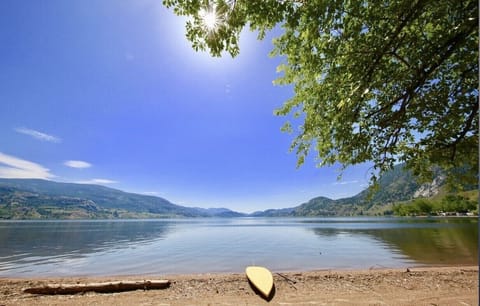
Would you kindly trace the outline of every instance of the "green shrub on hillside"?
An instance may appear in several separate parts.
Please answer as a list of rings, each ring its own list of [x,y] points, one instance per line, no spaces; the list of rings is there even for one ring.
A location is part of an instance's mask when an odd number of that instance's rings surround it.
[[[473,212],[478,213],[478,207],[477,202],[469,199],[461,195],[457,195],[449,194],[439,200],[433,200],[422,198],[416,199],[408,203],[402,204],[397,204],[393,206],[393,211],[395,215],[402,216],[431,215],[438,215],[442,213],[462,213]]]

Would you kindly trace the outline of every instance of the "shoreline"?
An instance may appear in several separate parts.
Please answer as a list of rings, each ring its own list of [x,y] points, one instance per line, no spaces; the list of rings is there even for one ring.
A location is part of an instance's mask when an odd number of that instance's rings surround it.
[[[114,279],[123,279],[127,280],[138,279],[152,279],[161,277],[166,278],[179,278],[191,276],[199,277],[204,276],[216,276],[239,275],[243,275],[244,271],[208,271],[204,272],[154,273],[124,274],[93,274],[51,275],[43,276],[39,274],[31,275],[0,275],[0,283],[2,280],[31,281],[64,280],[76,280],[80,279],[91,280]],[[288,270],[274,270],[267,267],[272,274],[286,274],[335,272],[340,273],[354,273],[374,271],[394,271],[419,270],[426,271],[431,270],[472,269],[476,268],[480,271],[480,266],[470,263],[461,263],[459,264],[429,264],[421,265],[389,266],[376,265],[363,268],[355,268],[351,267],[343,268],[328,268]]]
[[[373,268],[361,270],[346,270],[332,269],[309,271],[285,272],[279,273],[272,271],[275,285],[275,293],[269,302],[256,295],[248,283],[244,273],[218,273],[133,276],[97,276],[30,278],[8,278],[0,277],[0,305],[78,305],[93,304],[116,305],[234,305],[242,304],[247,305],[273,304],[278,305],[305,305],[309,304],[332,305],[388,305],[397,304],[406,305],[410,304],[465,305],[477,305],[479,300],[478,289],[478,266],[446,266],[430,267],[407,268]],[[164,279],[171,281],[170,287],[166,289],[144,291],[140,290],[118,293],[90,293],[72,295],[35,295],[22,292],[25,288],[43,286],[49,284],[74,284],[96,282],[147,280]]]

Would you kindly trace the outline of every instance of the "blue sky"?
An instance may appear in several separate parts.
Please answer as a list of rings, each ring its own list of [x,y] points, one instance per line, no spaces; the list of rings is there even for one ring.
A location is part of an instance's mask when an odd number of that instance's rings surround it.
[[[255,33],[245,30],[241,38],[241,54],[237,57],[211,58],[208,54],[195,52],[184,36],[184,20],[163,7],[160,0],[107,0],[33,1],[1,0],[0,8],[0,177],[41,178],[64,182],[96,183],[127,191],[161,196],[176,204],[203,207],[226,207],[243,212],[295,206],[317,196],[336,198],[351,196],[364,189],[368,181],[369,165],[347,168],[341,181],[337,181],[339,167],[316,168],[313,154],[304,166],[296,170],[296,156],[288,150],[293,136],[279,131],[286,118],[273,116],[273,111],[294,94],[291,88],[272,85],[280,59],[268,57],[274,32],[263,41],[257,41]]]

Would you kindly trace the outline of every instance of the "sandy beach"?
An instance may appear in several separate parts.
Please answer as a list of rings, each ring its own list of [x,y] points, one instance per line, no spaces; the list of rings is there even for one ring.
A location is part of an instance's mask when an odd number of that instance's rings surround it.
[[[255,293],[249,284],[244,274],[167,275],[142,277],[134,276],[97,277],[93,278],[83,277],[36,279],[22,279],[0,278],[0,305],[265,305],[269,304],[274,305],[478,305],[478,267],[472,266],[460,267],[437,267],[401,269],[373,269],[356,271],[331,270],[279,273],[273,272],[275,287],[275,292],[271,300],[267,301]],[[146,279],[167,279],[171,281],[170,288],[145,291],[141,290],[118,293],[88,293],[72,295],[35,295],[22,292],[25,288],[43,286],[47,284],[69,284],[131,280],[143,280]]]

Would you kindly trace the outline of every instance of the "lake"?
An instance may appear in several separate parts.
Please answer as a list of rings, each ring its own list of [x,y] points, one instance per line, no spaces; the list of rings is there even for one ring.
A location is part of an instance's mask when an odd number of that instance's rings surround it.
[[[393,268],[438,265],[478,265],[478,218],[201,218],[197,219],[63,221],[0,221],[0,277],[55,276],[150,275],[189,273],[242,272],[247,265],[263,265],[274,271],[288,271],[326,269],[350,269]]]

